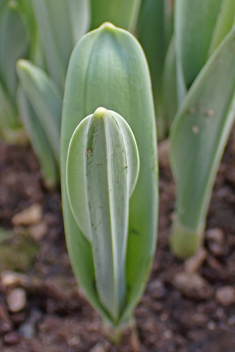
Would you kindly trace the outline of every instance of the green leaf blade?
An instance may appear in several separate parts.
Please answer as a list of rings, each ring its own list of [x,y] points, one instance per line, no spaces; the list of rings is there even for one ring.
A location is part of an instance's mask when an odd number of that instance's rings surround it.
[[[128,226],[129,202],[130,194],[136,183],[139,167],[138,151],[135,140],[130,128],[120,115],[99,107],[94,114],[83,120],[73,134],[70,144],[67,161],[67,186],[71,207],[79,227],[83,230],[83,234],[91,241],[94,259],[97,289],[102,304],[112,317],[113,321],[118,321],[124,306],[126,297],[125,272],[125,264]],[[83,219],[87,220],[85,229]],[[83,178],[79,169],[82,168]]]
[[[177,239],[178,237],[174,228],[181,228],[182,237],[184,236],[183,231],[197,237],[198,239],[195,247],[195,240],[192,241],[194,249],[188,251],[191,256],[199,244],[205,224],[206,214],[215,177],[234,117],[233,111],[234,107],[235,69],[234,61],[235,49],[235,30],[232,30],[217,49],[203,69],[187,95],[178,113],[171,132],[171,148],[170,157],[173,174],[177,185],[177,199],[176,203],[177,215],[173,225],[172,240],[173,250],[179,257],[185,257],[185,249],[181,250],[181,241]]]
[[[222,0],[190,0],[192,1],[184,0],[178,0],[175,4],[175,34],[177,55],[177,59],[182,69],[187,87],[190,86],[205,63],[207,59],[210,45],[214,29]]]
[[[223,0],[221,6],[220,12],[219,12],[212,38],[209,52],[210,54],[215,50],[232,28],[234,24],[235,16],[235,2],[232,0]]]
[[[48,140],[44,130],[32,106],[28,100],[21,86],[19,86],[17,95],[17,99],[19,111],[23,122],[26,128],[32,144],[40,163],[43,177],[45,184],[48,189],[52,189],[56,187],[58,183],[59,179],[59,171],[58,166],[55,160],[51,146]]]
[[[61,123],[62,97],[60,92],[54,82],[44,72],[44,71],[34,65],[30,62],[25,60],[19,60],[17,64],[17,72],[22,86],[34,110],[41,122],[48,140],[51,145],[55,158],[58,164],[60,163],[60,131]]]
[[[78,39],[80,39],[87,29],[89,14],[89,7],[88,0],[74,0],[70,1],[58,0],[33,0],[33,6],[39,30],[40,37],[44,50],[48,71],[50,75],[61,90],[62,92],[64,89],[64,85],[69,59],[72,51]]]
[[[166,6],[166,2],[161,0],[148,0],[142,2],[137,27],[137,36],[143,48],[146,55],[150,70],[152,85],[158,131],[159,138],[164,138],[168,131],[168,126],[163,114],[163,92],[162,87],[163,73],[163,69],[166,51],[168,44],[168,34],[167,30],[169,26],[167,26],[169,21],[166,14],[167,11]]]
[[[110,22],[119,27],[128,30],[132,31],[135,27],[139,11],[141,0],[128,0],[130,1],[122,0],[91,0],[91,29],[97,28],[105,22]]]
[[[7,3],[2,12],[0,18],[0,76],[6,90],[11,98],[12,102],[16,102],[16,93],[18,81],[15,66],[17,60],[26,55],[28,48],[29,44],[29,40],[27,30],[25,25],[18,10],[17,3],[12,2]]]

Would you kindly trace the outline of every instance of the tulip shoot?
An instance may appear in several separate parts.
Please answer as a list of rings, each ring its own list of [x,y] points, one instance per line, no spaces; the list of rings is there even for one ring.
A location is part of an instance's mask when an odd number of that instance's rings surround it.
[[[144,289],[148,273],[155,249],[156,237],[158,193],[157,187],[156,144],[154,109],[148,68],[145,57],[139,44],[131,34],[110,24],[105,24],[98,29],[84,36],[75,48],[70,61],[66,83],[62,118],[61,141],[61,173],[64,222],[68,249],[74,271],[79,284],[89,301],[111,325],[117,328],[128,321],[132,317],[133,311]],[[87,116],[93,114],[96,109],[101,106],[111,110],[122,116],[130,127],[135,137],[139,152],[140,164],[139,178],[129,202],[128,232],[126,242],[122,244],[124,249],[126,245],[125,259],[125,275],[123,273],[123,262],[118,267],[121,277],[125,276],[125,280],[119,288],[120,292],[112,308],[111,303],[117,293],[112,285],[106,295],[102,291],[101,282],[97,282],[100,275],[111,268],[100,268],[100,273],[98,277],[94,267],[94,256],[91,243],[91,234],[81,223],[82,219],[78,219],[79,227],[74,217],[68,196],[66,180],[66,164],[70,140],[77,125]],[[127,198],[135,181],[131,181],[128,192],[124,192],[125,183],[119,187],[121,191]],[[131,171],[127,169],[121,169],[123,176]],[[102,181],[99,181],[97,192],[103,187]],[[126,226],[126,217],[121,226]],[[113,224],[117,221],[115,214]],[[102,226],[106,226],[107,219]],[[88,235],[84,235],[85,231]]]
[[[170,158],[171,165],[177,188],[176,211],[176,216],[173,223],[171,238],[171,247],[173,252],[177,257],[184,258],[191,256],[196,252],[202,241],[203,232],[205,225],[206,216],[213,185],[219,165],[234,119],[235,100],[234,96],[235,86],[235,29],[233,29],[214,52],[192,86],[178,112],[172,127],[170,138],[171,144]]]

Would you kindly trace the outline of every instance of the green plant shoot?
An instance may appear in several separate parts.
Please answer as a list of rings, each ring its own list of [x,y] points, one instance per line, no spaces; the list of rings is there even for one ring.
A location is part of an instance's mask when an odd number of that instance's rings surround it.
[[[190,89],[177,115],[172,127],[170,138],[171,142],[170,161],[177,188],[176,211],[176,216],[173,223],[171,238],[171,245],[173,253],[178,257],[185,258],[193,255],[201,244],[205,225],[206,216],[213,185],[223,151],[225,147],[234,118],[235,66],[235,29],[233,29],[214,52]]]
[[[90,302],[111,325],[117,328],[131,319],[135,307],[144,289],[155,249],[156,239],[157,211],[158,197],[157,184],[156,145],[156,132],[153,102],[149,72],[145,57],[139,44],[131,34],[110,24],[106,23],[96,30],[84,36],[75,48],[70,61],[66,83],[62,118],[61,141],[61,174],[63,209],[64,220],[67,244],[72,266],[79,285]],[[126,228],[126,218],[128,216],[128,232],[126,242],[119,250],[125,252],[125,275],[123,271],[123,262],[114,264],[115,270],[112,274],[108,268],[101,268],[97,277],[97,265],[89,238],[93,236],[81,223],[81,218],[77,223],[74,217],[67,191],[66,165],[70,140],[77,125],[87,116],[93,114],[96,109],[102,106],[122,116],[130,127],[135,137],[139,152],[140,166],[138,181],[129,202],[129,215],[121,215],[125,220],[117,227]],[[107,269],[111,285],[106,295],[100,284],[94,284],[98,277],[102,278]],[[112,280],[112,275],[116,274],[117,266],[119,271],[119,279],[123,284],[117,289]],[[130,196],[135,177],[133,177],[125,197]],[[96,181],[98,189],[103,187],[103,181]],[[117,220],[116,215],[113,215],[113,224]],[[104,261],[111,254],[105,253]],[[127,172],[128,167],[121,170],[123,173]],[[88,122],[81,125],[85,127]],[[107,226],[104,221],[102,226]],[[92,204],[86,204],[87,208]],[[115,302],[114,306],[110,303]]]
[[[15,68],[15,64],[18,59],[26,54],[29,46],[29,39],[26,27],[22,18],[17,2],[13,1],[5,1],[1,3],[0,22],[0,133],[4,140],[9,143],[24,143],[28,141],[21,122],[19,119],[16,103],[16,94],[18,82]]]

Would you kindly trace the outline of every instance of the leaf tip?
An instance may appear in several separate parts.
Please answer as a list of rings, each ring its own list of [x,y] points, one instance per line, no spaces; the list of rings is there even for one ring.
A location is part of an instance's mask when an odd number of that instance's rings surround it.
[[[19,59],[18,61],[17,59],[16,66],[23,69],[27,67],[27,60],[22,59]]]
[[[100,28],[105,30],[108,31],[112,31],[115,27],[112,23],[108,22],[104,22],[100,27]]]
[[[104,117],[107,113],[107,109],[103,108],[104,107],[100,107],[96,109],[94,113],[93,118],[102,119],[102,121]]]

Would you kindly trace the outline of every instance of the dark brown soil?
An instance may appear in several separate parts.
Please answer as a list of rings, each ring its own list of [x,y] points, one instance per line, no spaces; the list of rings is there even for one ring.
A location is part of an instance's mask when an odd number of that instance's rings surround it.
[[[205,241],[206,255],[196,274],[203,287],[180,287],[176,278],[185,270],[182,262],[173,258],[168,247],[168,235],[174,207],[174,186],[169,168],[160,166],[160,213],[158,246],[150,279],[145,293],[135,312],[137,328],[139,339],[127,331],[120,346],[113,345],[104,337],[100,318],[78,291],[70,266],[65,246],[59,189],[50,193],[44,188],[36,158],[30,147],[22,148],[10,147],[0,142],[0,268],[2,276],[0,286],[0,351],[5,352],[112,352],[116,351],[165,352],[235,352],[235,299],[231,300],[228,292],[233,292],[235,283],[235,133],[233,133],[221,165],[214,190],[208,217],[207,228],[219,231],[222,238],[212,240],[209,234]],[[43,223],[47,229],[45,236],[34,240],[31,227],[12,227],[12,216],[35,203],[40,203],[43,208]],[[8,296],[11,291],[20,287],[26,292],[26,303],[21,311],[13,313],[9,310]],[[3,280],[9,275],[9,270],[14,273],[23,273],[24,275],[16,278],[11,285]],[[220,295],[221,288],[225,288],[224,294]]]

